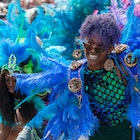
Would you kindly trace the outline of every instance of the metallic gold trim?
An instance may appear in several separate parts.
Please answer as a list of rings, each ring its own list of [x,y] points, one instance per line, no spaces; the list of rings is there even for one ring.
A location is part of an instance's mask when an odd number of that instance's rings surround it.
[[[114,65],[114,61],[110,58],[109,58],[105,61],[104,65],[104,69],[107,71],[109,71],[113,69]]]
[[[120,53],[124,51],[128,46],[125,44],[120,44],[116,46],[115,47],[114,52],[116,53]]]
[[[134,67],[137,63],[137,59],[135,59],[133,63],[131,61],[132,57],[132,53],[130,53],[126,54],[126,56],[124,57],[124,61],[127,66],[130,67]]]
[[[72,62],[70,67],[72,70],[76,70],[77,69],[82,65],[82,61],[78,60],[80,61],[74,61]]]
[[[69,81],[68,86],[69,90],[74,93],[76,93],[80,91],[82,87],[82,83],[80,79],[76,78],[73,78]]]
[[[46,95],[49,94],[49,93],[45,91],[44,93],[40,93],[36,95],[40,96],[41,96],[41,97]]]

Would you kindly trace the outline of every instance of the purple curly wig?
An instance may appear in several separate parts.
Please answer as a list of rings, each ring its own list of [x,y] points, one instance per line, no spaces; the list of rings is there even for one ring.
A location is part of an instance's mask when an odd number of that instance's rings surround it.
[[[95,36],[93,35],[97,35],[101,38],[104,45],[104,46],[108,47],[112,45],[118,44],[119,43],[120,35],[121,34],[120,31],[119,27],[111,14],[105,13],[104,14],[90,15],[86,18],[82,25],[80,29],[80,35],[81,39],[82,39],[86,38],[91,39]]]

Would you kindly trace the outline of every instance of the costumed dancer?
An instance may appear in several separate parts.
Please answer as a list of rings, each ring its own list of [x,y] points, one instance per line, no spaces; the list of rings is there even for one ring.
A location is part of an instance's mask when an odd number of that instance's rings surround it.
[[[22,72],[22,70],[16,63],[16,58],[14,54],[11,54],[9,58],[8,63],[4,65],[3,66],[1,70],[0,87],[0,101],[1,99],[0,106],[0,139],[3,140],[10,138],[10,132],[13,136],[15,134],[14,140],[17,136],[19,131],[21,131],[22,127],[37,114],[37,108],[38,110],[42,108],[44,103],[42,101],[39,97],[31,98],[27,101],[29,102],[24,102],[21,106],[15,109],[13,108],[16,106],[23,100],[24,100],[26,96],[18,91],[16,92],[15,88],[16,84],[16,77],[12,76],[13,73],[18,73]],[[37,106],[37,102],[41,103]]]
[[[17,64],[23,68],[23,72],[26,73],[31,73],[40,72],[44,70],[43,68],[42,70],[40,65],[43,65],[44,61],[42,59],[43,54],[47,55],[46,54],[46,52],[41,48],[39,43],[36,37],[36,32],[32,27],[32,26],[28,28],[29,29],[25,31],[21,28],[19,29],[15,24],[7,23],[1,20],[0,23],[0,32],[1,30],[0,36],[1,40],[0,41],[1,46],[0,49],[0,54],[4,57],[0,57],[0,67],[7,62],[7,60],[11,53],[13,53],[16,55],[17,59]]]
[[[16,111],[20,111],[20,116],[22,116],[21,125],[19,126],[24,126],[37,112],[38,111],[42,109],[45,105],[41,98],[39,96],[43,97],[42,96],[45,94],[34,95],[26,97],[25,93],[22,93],[18,91],[14,91],[14,92],[13,96],[7,89],[7,87],[5,81],[5,75],[8,75],[7,81],[12,81],[13,85],[9,88],[13,88],[15,90],[16,79],[10,74],[12,74],[16,71],[17,72],[18,70],[14,70],[14,68],[17,68],[16,62],[19,65],[21,65],[21,62],[23,67],[21,68],[23,73],[37,72],[41,69],[39,65],[41,61],[40,62],[39,56],[44,53],[42,49],[36,41],[34,31],[27,31],[27,36],[23,39],[18,32],[18,28],[12,24],[8,24],[3,21],[1,21],[1,26],[2,28],[0,45],[1,55],[3,57],[0,57],[1,63],[0,61],[1,75],[2,80],[1,85],[1,92],[0,97],[2,101],[0,105],[1,123],[1,133],[0,137],[2,140],[8,137],[10,139],[8,136],[10,135],[10,130],[13,133],[12,129],[15,122],[14,117],[16,117],[18,112]],[[27,61],[31,56],[32,58],[32,63],[28,62],[29,63],[28,67],[27,64],[25,69],[23,62]],[[14,98],[18,98],[18,102],[14,105]],[[10,68],[10,63],[14,67]],[[9,63],[7,63],[8,57],[9,59]],[[33,65],[36,65],[35,70]],[[8,64],[6,66],[2,66],[5,64]],[[16,135],[17,137],[17,132],[20,130],[16,131]],[[36,131],[32,132],[36,134]],[[18,120],[19,122],[19,118],[17,116]],[[7,33],[10,32],[10,34]],[[11,102],[11,104],[8,103]]]
[[[47,88],[52,89],[52,93],[50,95],[50,104],[45,109],[40,112],[26,125],[17,138],[17,140],[26,139],[30,135],[30,131],[34,128],[39,129],[44,119],[50,120],[49,121],[44,131],[44,135],[42,139],[46,140],[53,139],[69,139],[78,140],[85,139],[107,140],[111,139],[116,140],[127,140],[132,138],[132,140],[138,139],[138,132],[135,133],[135,129],[139,130],[139,106],[138,95],[139,89],[137,85],[139,85],[139,80],[134,83],[135,77],[139,77],[139,60],[140,58],[138,54],[134,53],[130,56],[129,55],[129,46],[120,44],[121,34],[119,27],[112,15],[107,13],[105,14],[89,15],[85,20],[80,29],[80,37],[84,47],[86,59],[75,61],[73,61],[69,67],[59,61],[50,59],[50,70],[49,69],[44,73],[27,75],[17,74],[17,88],[25,92],[27,90],[26,94],[32,94],[32,90],[34,89],[34,94]],[[131,56],[135,59],[131,63]],[[26,90],[21,87],[26,85]]]

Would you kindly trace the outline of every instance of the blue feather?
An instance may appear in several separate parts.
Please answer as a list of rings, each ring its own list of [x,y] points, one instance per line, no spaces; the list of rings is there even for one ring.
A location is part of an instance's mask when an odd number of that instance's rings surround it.
[[[47,135],[50,131],[50,135],[53,136],[54,139],[58,139],[62,133],[63,131],[64,138],[76,140],[81,136],[90,137],[88,136],[94,135],[94,133],[97,129],[99,125],[98,122],[97,118],[93,115],[89,107],[89,105],[88,98],[84,95],[82,103],[81,108],[78,107],[78,103],[76,97],[71,94],[69,94],[68,102],[66,102],[66,104],[63,108],[59,108],[59,110],[53,118],[54,119],[50,120],[44,132],[44,140],[47,139],[48,135]]]

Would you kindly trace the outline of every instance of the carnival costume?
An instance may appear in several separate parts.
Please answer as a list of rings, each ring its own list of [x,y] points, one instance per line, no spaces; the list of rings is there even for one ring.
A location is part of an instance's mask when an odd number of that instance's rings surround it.
[[[0,66],[1,72],[5,69],[11,74],[15,73],[15,71],[18,72],[23,72],[23,68],[20,67],[21,63],[25,62],[29,57],[32,57],[33,63],[33,64],[37,66],[34,72],[42,71],[40,69],[40,63],[38,62],[41,62],[39,58],[38,54],[41,54],[43,51],[35,40],[36,40],[35,36],[35,32],[30,28],[24,28],[28,26],[23,25],[24,20],[26,24],[28,22],[24,19],[22,18],[20,26],[17,25],[19,24],[15,21],[21,16],[17,16],[13,15],[13,17],[12,17],[7,20],[3,21],[4,20],[0,20],[0,31],[1,29],[0,38],[1,38],[0,45],[1,43],[0,52],[1,55],[0,60]],[[13,110],[18,108],[25,102],[33,102],[35,107],[38,111],[45,106],[44,102],[37,96],[32,97],[28,98],[23,99],[25,100],[19,99],[15,99],[15,108],[13,108]],[[2,123],[6,125],[13,125],[13,123],[9,124],[4,119],[4,122],[1,115],[0,123]],[[15,5],[14,6],[12,2],[11,5],[9,7],[8,15],[6,16],[10,16],[11,13],[12,15],[12,9],[10,12],[10,8],[13,6],[14,8],[18,5]],[[21,10],[22,11],[20,7],[19,10]],[[32,35],[30,35],[31,33],[32,31]],[[23,14],[23,12],[20,13]],[[40,49],[41,51],[41,52],[39,51]],[[19,69],[16,68],[18,67]],[[14,20],[13,18],[14,16]],[[19,104],[20,102],[20,106]]]
[[[17,73],[22,73],[22,68],[18,66],[16,62],[16,58],[14,54],[11,54],[8,60],[8,63],[2,66],[1,71],[1,72],[5,70],[7,70],[10,74],[12,77],[12,74]],[[35,108],[39,111],[40,110],[45,106],[43,102],[39,97],[35,96],[34,98],[29,98],[31,99],[27,101],[26,99],[27,102],[31,102],[35,104]],[[14,107],[16,107],[12,109],[17,109],[17,106],[20,107],[19,104],[21,102],[23,102],[21,98],[16,98],[15,96],[14,101]],[[7,122],[0,114],[0,123],[4,123],[2,124],[11,126],[14,125],[12,121],[11,124],[7,123]]]
[[[18,79],[17,83],[17,87],[24,92],[28,89],[27,95],[35,94],[39,91],[43,91],[47,87],[48,89],[53,88],[52,92],[50,96],[50,104],[43,110],[32,120],[27,124],[27,128],[33,127],[38,128],[40,127],[44,119],[50,120],[47,125],[45,130],[43,139],[49,139],[49,135],[54,139],[58,139],[62,135],[64,139],[74,139],[76,140],[82,137],[86,137],[88,140],[88,137],[94,134],[96,129],[98,132],[99,123],[111,126],[115,126],[121,122],[128,119],[131,121],[133,127],[139,129],[139,116],[138,112],[139,108],[138,104],[139,90],[139,81],[135,81],[135,76],[139,77],[137,69],[139,67],[139,63],[135,64],[132,66],[127,65],[124,63],[129,63],[126,59],[129,49],[127,49],[119,53],[114,53],[109,57],[113,60],[127,80],[128,84],[126,87],[121,80],[119,80],[114,69],[110,70],[115,74],[111,74],[103,69],[95,71],[94,74],[91,70],[86,70],[86,64],[85,60],[80,60],[77,62],[74,61],[70,67],[63,65],[59,62],[50,60],[53,66],[54,64],[53,70],[49,69],[44,73],[39,74],[27,75],[17,75]],[[120,64],[122,64],[129,75],[126,76],[121,69]],[[95,86],[92,81],[97,81],[101,84]],[[90,75],[91,82],[87,82],[87,75]],[[97,93],[98,90],[98,94],[92,98],[91,95]],[[88,85],[92,85],[93,89],[89,89]],[[104,102],[104,98],[107,98],[108,102]],[[102,115],[100,114],[100,110],[104,110]],[[93,104],[92,110],[90,110],[90,106]],[[116,119],[121,115],[122,116],[120,119]],[[136,57],[138,62],[139,62],[139,57]],[[101,77],[100,73],[105,73]],[[128,107],[129,112],[125,112]],[[97,104],[96,100],[101,104]],[[112,102],[109,101],[113,98]],[[93,116],[92,111],[95,113]],[[27,88],[21,88],[25,86]],[[96,114],[97,118],[94,116]],[[127,119],[127,115],[129,116]]]
[[[139,50],[135,50],[132,44],[128,47],[124,47],[123,45],[124,49],[117,48],[109,57],[114,60],[115,63],[118,67],[122,74],[126,79],[128,83],[126,87],[121,80],[118,80],[115,69],[108,71],[104,69],[97,71],[99,70],[93,72],[87,69],[87,64],[85,59],[77,58],[73,58],[79,60],[73,61],[71,60],[67,62],[67,60],[62,58],[62,59],[55,60],[51,58],[48,58],[52,56],[44,53],[40,48],[41,60],[45,60],[40,66],[44,71],[43,73],[31,74],[16,74],[17,78],[17,90],[19,89],[24,95],[26,92],[27,98],[23,102],[29,99],[40,92],[44,92],[49,89],[52,91],[49,98],[49,105],[39,112],[37,116],[26,125],[24,129],[22,129],[28,132],[26,136],[21,133],[17,139],[27,139],[30,132],[33,128],[41,128],[44,119],[50,120],[49,121],[45,129],[43,138],[44,140],[51,139],[68,139],[73,140],[82,139],[89,139],[89,137],[94,135],[96,130],[99,133],[98,129],[101,124],[105,124],[111,126],[115,126],[121,122],[126,120],[130,120],[132,124],[134,130],[135,128],[139,129],[139,93],[139,75],[138,71],[140,66],[139,61]],[[42,32],[35,32],[36,35],[40,34],[40,37],[44,40],[43,45],[44,49],[47,45],[63,45],[66,49],[65,54],[68,59],[72,57],[71,52],[75,49],[84,49],[80,47],[82,43],[77,37],[78,35],[78,30],[81,24],[85,17],[81,18],[83,14],[81,7],[84,7],[88,5],[92,3],[92,1],[83,3],[81,5],[80,1],[67,1],[72,4],[70,8],[73,8],[77,14],[74,14],[72,10],[67,9],[59,11],[59,6],[57,11],[53,11],[55,22],[51,27]],[[97,85],[87,81],[89,74],[92,81],[97,81],[102,84]],[[125,74],[119,64],[122,64],[129,75],[125,75]],[[28,26],[21,26],[24,24],[18,24],[18,27],[20,27],[26,30]],[[95,94],[98,90],[98,94],[93,99],[89,94]],[[35,29],[37,31],[38,24],[37,22],[33,22]],[[25,37],[24,33],[23,35],[19,34],[18,43],[20,42],[21,37]],[[133,57],[134,62],[129,62],[129,58]],[[129,112],[127,113],[121,113],[128,108]],[[100,110],[103,110],[105,113],[100,116]],[[84,14],[85,16],[90,13],[86,10]],[[30,26],[30,33],[32,32],[33,26]],[[46,37],[47,33],[49,33],[47,42],[45,37]],[[106,98],[107,96],[108,102],[104,102],[104,98]],[[79,44],[74,43],[75,37]],[[52,27],[55,27],[53,31],[49,32]],[[75,25],[77,21],[77,17],[79,17],[79,22]],[[93,85],[91,89],[89,89],[89,85]],[[93,101],[98,100],[99,104]],[[120,119],[116,119],[121,115],[122,116]],[[134,140],[135,135],[133,132],[133,140]],[[56,53],[51,57],[56,57]],[[101,72],[104,76],[99,76]],[[110,102],[110,98],[113,98],[112,102]],[[78,12],[82,15],[77,16]],[[138,45],[135,45],[135,48],[138,48]],[[109,87],[107,87],[106,82],[108,83]],[[32,43],[30,41],[30,45],[34,45]],[[90,105],[92,106],[92,110],[90,109]],[[17,24],[17,23],[10,22],[13,24]],[[90,5],[92,10],[88,10],[94,12]],[[23,103],[21,102],[17,107]],[[111,92],[110,96],[107,95]],[[45,18],[51,18],[49,16]],[[132,53],[128,55],[130,51]],[[39,9],[42,10],[41,6]],[[52,22],[52,17],[50,21]],[[62,21],[60,23],[60,18]],[[71,22],[72,18],[74,20]],[[58,22],[60,24],[55,24]],[[127,119],[127,114],[129,116]],[[78,3],[79,7],[77,8]],[[35,38],[35,35],[32,36]],[[99,5],[101,4],[99,1]],[[61,19],[63,17],[64,20]],[[108,6],[108,0],[107,3]]]
[[[138,45],[131,44],[127,45],[121,44],[117,46],[112,54],[110,54],[109,58],[112,59],[119,69],[121,73],[125,78],[127,82],[127,86],[119,79],[114,68],[108,71],[104,69],[92,71],[87,69],[87,64],[85,58],[77,61],[70,61],[72,65],[68,65],[58,60],[47,58],[48,66],[44,73],[28,75],[16,75],[18,79],[17,84],[17,88],[24,92],[29,96],[33,94],[37,94],[40,90],[42,92],[48,89],[52,89],[52,91],[49,98],[50,102],[48,106],[44,109],[34,118],[27,124],[23,130],[23,132],[27,130],[29,133],[32,128],[40,128],[42,124],[44,119],[49,120],[47,125],[44,131],[44,135],[42,139],[46,140],[51,139],[69,139],[71,140],[90,139],[89,137],[94,135],[96,130],[100,135],[100,131],[98,130],[99,126],[103,124],[109,126],[117,126],[118,124],[128,120],[131,122],[133,135],[132,139],[135,140],[135,128],[139,130],[139,78],[139,54]],[[21,132],[17,140],[26,139],[29,134],[25,135]],[[128,75],[122,70],[121,64],[123,66]],[[100,84],[96,85],[94,81],[98,81]],[[91,82],[87,82],[89,77]],[[90,97],[96,93],[99,93],[92,97]],[[102,109],[104,114],[100,114]],[[107,97],[107,101],[103,100]]]

